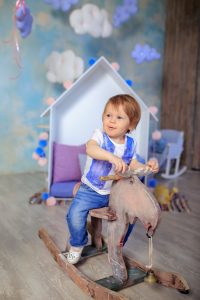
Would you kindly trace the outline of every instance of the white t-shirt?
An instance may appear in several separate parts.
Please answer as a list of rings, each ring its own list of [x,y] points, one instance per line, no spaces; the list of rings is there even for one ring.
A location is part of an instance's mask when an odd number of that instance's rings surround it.
[[[112,184],[112,180],[106,181],[102,181],[99,179],[101,175],[102,176],[114,175],[115,174],[113,165],[106,161],[98,160],[94,159],[87,155],[87,159],[84,172],[81,181],[87,185],[98,193],[104,195],[110,194],[110,189]],[[136,158],[136,143],[133,137],[126,135],[124,144],[118,144],[111,139],[106,133],[99,129],[96,129],[91,139],[97,142],[100,147],[106,150],[123,159],[127,163],[125,164],[130,164],[132,159]]]

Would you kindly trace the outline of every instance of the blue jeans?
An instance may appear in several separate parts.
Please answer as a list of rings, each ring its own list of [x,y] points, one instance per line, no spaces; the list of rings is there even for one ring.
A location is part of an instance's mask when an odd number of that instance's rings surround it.
[[[87,244],[88,240],[87,225],[87,218],[89,210],[108,206],[109,199],[109,195],[101,195],[99,194],[83,183],[82,182],[78,191],[73,200],[66,217],[70,234],[70,246],[81,247]],[[124,241],[127,241],[128,237],[132,230],[132,226],[131,231],[128,227],[128,231]]]

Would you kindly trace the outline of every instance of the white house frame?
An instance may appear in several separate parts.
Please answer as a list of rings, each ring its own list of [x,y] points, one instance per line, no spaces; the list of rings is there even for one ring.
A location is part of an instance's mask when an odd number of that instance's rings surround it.
[[[150,119],[150,113],[148,108],[143,101],[126,82],[104,57],[100,57],[93,65],[84,72],[70,88],[60,95],[57,100],[42,113],[41,118],[50,114],[50,120],[49,148],[48,171],[48,187],[51,183],[52,171],[52,158],[53,154],[52,147],[54,141],[61,144],[78,145],[85,143],[91,136],[95,128],[101,128],[102,120],[102,114],[105,104],[109,98],[117,94],[130,94],[137,100],[141,107],[141,119],[136,129],[132,134],[137,139],[137,153],[147,161],[148,155],[149,125]],[[153,115],[154,119],[157,118]]]

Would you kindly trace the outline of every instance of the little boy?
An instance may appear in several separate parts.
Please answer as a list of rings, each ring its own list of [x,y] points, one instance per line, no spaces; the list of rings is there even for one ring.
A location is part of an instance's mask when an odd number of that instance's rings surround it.
[[[118,173],[124,173],[129,166],[131,171],[145,166],[136,160],[136,141],[127,134],[136,128],[141,116],[141,112],[140,107],[136,100],[130,95],[122,94],[113,97],[109,99],[104,109],[102,117],[103,129],[96,129],[93,135],[86,145],[87,160],[84,173],[81,180],[82,182],[78,191],[73,200],[66,217],[70,234],[70,249],[67,258],[69,263],[74,264],[78,262],[81,256],[82,251],[88,240],[88,236],[86,227],[89,210],[108,206],[109,197],[112,181],[101,181],[100,176],[112,175]],[[150,160],[146,163],[152,170],[153,173],[158,172],[158,164],[156,160]]]

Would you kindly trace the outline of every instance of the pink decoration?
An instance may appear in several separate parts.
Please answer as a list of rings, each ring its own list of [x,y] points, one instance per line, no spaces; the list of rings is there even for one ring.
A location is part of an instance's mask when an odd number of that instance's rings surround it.
[[[120,67],[118,63],[116,62],[112,62],[114,63],[111,63],[112,68],[116,71],[119,71]]]
[[[155,106],[150,106],[149,108],[149,112],[150,112],[155,115],[158,113],[158,108]]]
[[[45,102],[46,104],[50,106],[51,105],[56,101],[53,97],[50,97],[46,99]]]
[[[160,131],[159,130],[155,130],[152,134],[152,139],[155,140],[159,140],[160,139],[162,135]]]
[[[45,158],[39,158],[38,160],[38,164],[42,167],[46,165],[47,163],[47,159]]]
[[[56,201],[55,197],[49,197],[46,201],[46,205],[49,206],[55,206],[57,202]]]
[[[40,157],[37,153],[33,152],[32,157],[34,160],[39,160],[40,158]]]
[[[65,89],[68,89],[72,86],[73,82],[69,80],[68,80],[64,82],[63,85]]]
[[[44,132],[40,134],[39,137],[40,140],[47,140],[49,136],[47,132]]]

